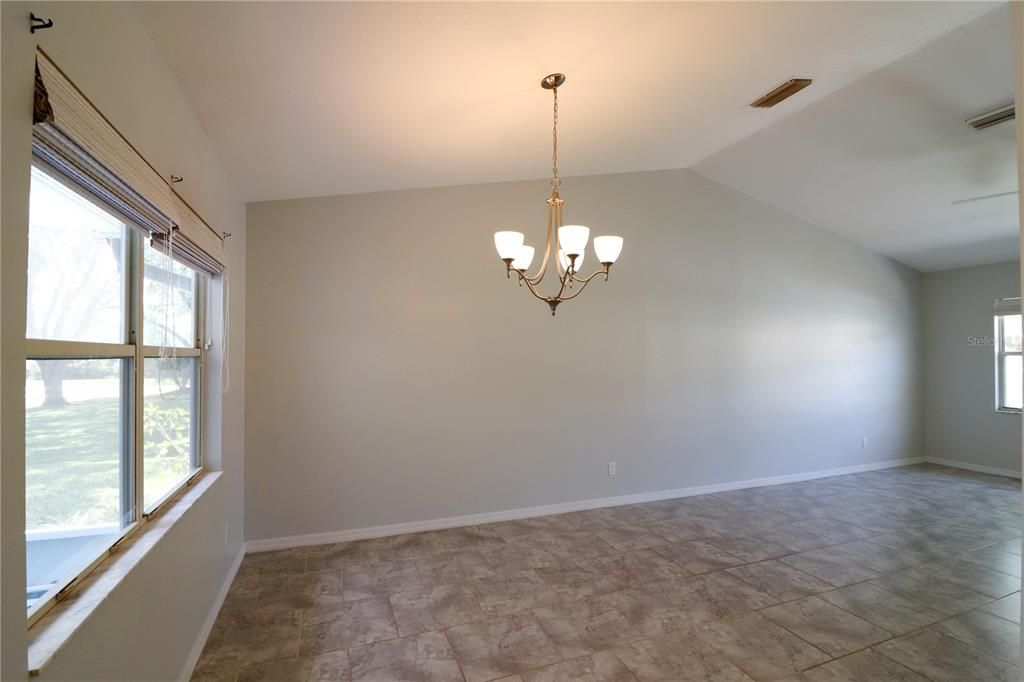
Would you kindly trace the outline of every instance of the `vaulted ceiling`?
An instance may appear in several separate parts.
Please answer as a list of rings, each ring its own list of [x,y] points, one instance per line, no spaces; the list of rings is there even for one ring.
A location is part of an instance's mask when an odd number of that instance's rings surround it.
[[[921,270],[928,271],[1019,259],[1018,196],[1009,192],[1017,188],[1015,125],[1011,121],[976,132],[964,119],[1013,102],[1013,78],[1008,8],[1003,6],[937,40],[698,163],[694,168],[707,176]]]
[[[551,95],[539,87],[540,77],[557,70],[569,76],[560,93],[560,171],[566,176],[693,166],[710,177],[922,269],[957,262],[957,256],[922,256],[936,235],[926,233],[938,212],[914,211],[932,186],[930,199],[944,204],[1009,184],[1002,146],[1012,123],[983,137],[963,125],[963,117],[1013,96],[1008,38],[998,4],[965,2],[675,3],[141,3],[135,5],[247,201],[252,201],[545,177],[549,167]],[[960,215],[994,245],[978,248],[967,261],[1004,253],[994,242],[1008,236],[999,200],[960,205]],[[772,110],[751,110],[748,103],[790,77],[813,77],[813,85]],[[888,224],[875,206],[879,197],[892,202],[892,189],[931,164],[956,165],[948,175],[924,174],[908,187]],[[945,212],[939,226],[943,248],[960,242]],[[889,175],[880,178],[873,163],[887,165]]]

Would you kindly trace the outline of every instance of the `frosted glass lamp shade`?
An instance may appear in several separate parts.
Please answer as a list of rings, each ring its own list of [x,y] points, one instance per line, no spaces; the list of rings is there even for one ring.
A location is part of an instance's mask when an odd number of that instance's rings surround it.
[[[533,246],[521,245],[514,260],[512,261],[511,268],[516,270],[525,271],[530,265],[533,259],[535,250]]]
[[[603,264],[608,263],[614,263],[620,255],[624,241],[622,237],[616,236],[598,236],[593,240],[594,250],[599,262]]]
[[[559,261],[563,270],[567,270],[570,264],[569,259],[565,254],[564,250],[559,249]],[[575,260],[575,264],[574,271],[578,272],[581,269],[585,254],[581,253]]]
[[[589,228],[581,225],[569,225],[558,228],[558,239],[561,247],[567,255],[580,255],[584,252],[589,236]]]
[[[504,260],[516,258],[523,245],[524,239],[523,233],[512,231],[499,231],[494,234],[494,238],[495,246],[500,258]]]

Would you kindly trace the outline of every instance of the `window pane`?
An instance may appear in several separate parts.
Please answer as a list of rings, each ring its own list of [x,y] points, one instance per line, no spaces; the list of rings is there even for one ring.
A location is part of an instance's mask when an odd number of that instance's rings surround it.
[[[31,175],[28,265],[27,338],[117,343],[124,342],[126,226],[121,220],[82,197],[34,166]]]
[[[195,347],[195,288],[196,274],[194,270],[181,264],[154,248],[146,247],[144,251],[145,277],[143,297],[144,319],[144,344],[151,346],[173,346],[190,348]]]
[[[1003,384],[1003,407],[1021,409],[1024,405],[1024,363],[1021,356],[1005,356],[1004,361]]]
[[[1003,323],[1003,342],[1005,350],[1011,352],[1020,352],[1022,349],[1021,339],[1022,327],[1022,315],[1008,315],[1002,317]]]
[[[131,479],[127,474],[124,379],[127,361],[114,359],[31,360],[26,363],[26,524],[28,607],[50,590],[61,586],[110,546],[130,520],[129,494],[121,485]]]
[[[144,435],[144,507],[149,509],[196,469],[194,453],[196,442],[194,430],[197,402],[195,398],[196,375],[198,364],[196,357],[145,358],[145,366],[143,431]]]

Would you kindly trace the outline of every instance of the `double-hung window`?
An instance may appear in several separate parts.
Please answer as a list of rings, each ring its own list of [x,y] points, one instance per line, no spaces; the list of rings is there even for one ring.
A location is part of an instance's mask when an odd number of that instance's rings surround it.
[[[25,401],[27,605],[32,617],[198,472],[201,468],[199,403],[203,361],[200,339],[206,276],[171,258],[169,253],[151,245],[148,233],[112,207],[38,159],[31,171],[27,298]]]
[[[1022,319],[1020,298],[997,299],[995,306],[996,406],[998,412],[1020,413],[1024,404],[1024,357],[1022,351]]]

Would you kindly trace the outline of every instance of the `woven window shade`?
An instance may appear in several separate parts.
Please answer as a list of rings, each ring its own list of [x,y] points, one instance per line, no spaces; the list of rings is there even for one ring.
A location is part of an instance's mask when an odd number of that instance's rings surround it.
[[[154,247],[163,248],[171,231],[172,256],[190,266],[211,274],[218,274],[224,270],[225,257],[222,237],[191,208],[49,58],[42,50],[37,52],[33,147],[36,156],[104,201],[110,203],[150,233]]]

